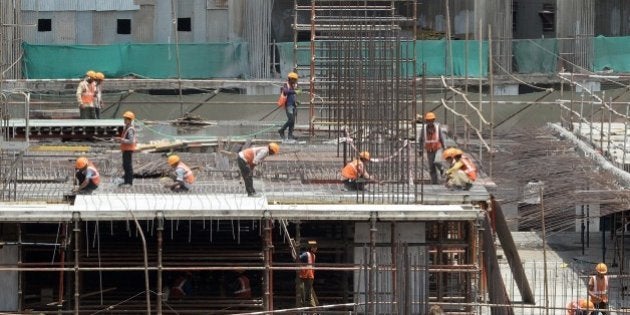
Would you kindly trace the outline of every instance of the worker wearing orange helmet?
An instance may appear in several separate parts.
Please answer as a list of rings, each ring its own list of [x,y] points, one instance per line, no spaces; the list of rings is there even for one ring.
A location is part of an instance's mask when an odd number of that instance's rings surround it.
[[[285,130],[289,129],[288,130],[287,140],[295,140],[293,133],[295,124],[297,117],[297,107],[298,103],[297,99],[297,95],[301,93],[301,90],[298,89],[298,74],[295,72],[290,72],[287,77],[287,81],[283,85],[280,92],[286,96],[286,103],[284,107],[287,118],[287,120],[283,126],[278,130],[281,139],[285,140]]]
[[[593,311],[595,308],[594,304],[589,300],[587,299],[580,299],[576,301],[571,301],[571,302],[567,304],[567,310],[566,315],[591,315]]]
[[[316,295],[313,286],[315,275],[314,265],[316,260],[316,255],[318,248],[316,240],[309,240],[307,250],[301,253],[297,261],[303,265],[302,270],[301,268],[298,275],[300,280],[298,296],[299,295],[297,307],[316,307],[318,303]]]
[[[105,77],[105,75],[101,72],[96,72],[94,76],[95,86],[96,87],[95,94],[94,103],[95,117],[96,119],[100,119],[100,114],[104,103],[102,99],[102,94],[103,84]]]
[[[85,157],[80,157],[76,159],[75,166],[76,171],[75,176],[78,187],[73,189],[73,193],[82,194],[90,194],[96,189],[97,189],[100,183],[100,175],[98,171],[94,165]]]
[[[277,154],[279,151],[279,144],[272,142],[266,146],[250,147],[239,152],[237,162],[245,185],[246,191],[249,197],[255,197],[259,196],[256,192],[253,185],[253,171],[256,166],[262,163],[267,156]]]
[[[169,187],[171,191],[178,192],[189,191],[191,187],[195,180],[194,172],[184,163],[183,163],[178,155],[171,155],[167,158],[167,162],[173,170],[172,178],[174,182]]]
[[[436,115],[432,112],[427,112],[424,116],[424,122],[421,129],[418,133],[418,140],[417,142],[420,146],[421,153],[425,150],[428,163],[431,180],[432,185],[438,184],[438,172],[442,173],[442,168],[440,160],[440,151],[445,147],[444,142],[444,136],[441,130],[440,125],[436,120]]]
[[[607,273],[608,269],[606,264],[602,262],[597,264],[595,268],[596,274],[590,277],[588,284],[588,291],[589,297],[592,302],[597,309],[607,309],[608,305],[608,288],[609,286]],[[606,315],[605,312],[600,311],[601,315]]]
[[[453,189],[471,190],[470,189],[477,177],[477,170],[476,166],[468,156],[466,156],[462,150],[455,148],[448,148],[443,151],[443,157],[450,167],[446,172],[446,187]]]
[[[129,187],[133,185],[133,153],[136,148],[137,140],[136,131],[133,123],[135,119],[135,115],[132,111],[127,111],[123,114],[124,124],[123,130],[120,137],[115,138],[116,141],[120,142],[120,147],[122,154],[122,161],[124,173],[123,182],[119,184],[119,187]]]
[[[92,70],[89,70],[79,84],[76,91],[76,95],[79,106],[80,112],[80,119],[92,119],[96,118],[95,113],[94,107],[96,92],[96,84],[95,80],[96,72]]]
[[[365,164],[370,161],[370,154],[368,151],[364,151],[359,154],[359,157],[347,163],[341,171],[341,175],[344,186],[346,190],[357,191],[361,191],[365,189],[365,184],[366,180],[370,180],[371,178],[370,174],[367,172]]]

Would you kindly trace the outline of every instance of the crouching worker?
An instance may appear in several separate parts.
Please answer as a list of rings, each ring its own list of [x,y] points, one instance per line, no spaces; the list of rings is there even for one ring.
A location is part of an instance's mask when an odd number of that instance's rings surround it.
[[[449,148],[443,151],[443,156],[450,168],[446,172],[446,187],[453,189],[469,190],[472,186],[477,177],[477,169],[474,163],[466,156],[462,150],[455,148]]]
[[[173,170],[171,177],[173,179],[173,183],[169,186],[170,190],[174,192],[178,192],[189,191],[191,187],[195,180],[194,174],[190,168],[180,160],[180,157],[176,155],[169,156],[167,161]]]
[[[594,303],[586,299],[580,299],[576,301],[573,301],[567,304],[567,310],[566,315],[590,315],[594,312],[593,311],[595,308]]]
[[[94,165],[85,157],[78,157],[75,164],[76,172],[75,174],[76,182],[79,186],[73,189],[73,193],[80,194],[90,194],[96,189],[100,183],[100,175],[98,171]]]
[[[365,189],[366,182],[372,179],[369,173],[367,172],[365,164],[370,161],[370,154],[368,151],[364,151],[359,154],[359,158],[347,163],[345,167],[341,170],[341,174],[345,189],[355,191],[361,191]]]

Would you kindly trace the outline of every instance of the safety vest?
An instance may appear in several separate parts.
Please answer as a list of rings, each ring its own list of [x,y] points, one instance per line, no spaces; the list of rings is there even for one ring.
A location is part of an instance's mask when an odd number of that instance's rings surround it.
[[[184,169],[185,173],[184,176],[184,180],[186,183],[190,184],[194,183],[195,179],[195,177],[192,171],[187,165],[182,162],[179,162],[177,166],[177,168],[181,168]]]
[[[442,148],[442,146],[440,140],[440,128],[439,123],[433,123],[435,130],[434,132],[430,133],[427,132],[427,127],[426,123],[423,127],[423,131],[424,147],[427,152],[435,152]]]
[[[251,288],[249,279],[244,275],[240,275],[237,280],[239,281],[239,289],[235,291],[234,292],[234,296],[238,298],[251,298]]]
[[[299,275],[300,279],[314,279],[314,272],[313,265],[315,262],[315,255],[309,251],[305,253],[307,257],[307,265],[306,267],[301,269]]]
[[[81,102],[83,105],[87,105],[92,106],[93,104],[96,92],[96,86],[95,82],[90,83],[86,81],[82,81],[80,84],[82,85],[81,90],[82,88],[81,97]]]
[[[463,170],[471,181],[475,181],[477,177],[477,170],[475,164],[467,157],[463,155],[462,154],[461,161],[463,162],[464,166]]]
[[[94,174],[91,178],[92,183],[97,186],[100,184],[100,175],[98,171],[95,167],[94,165],[88,165],[88,169],[92,171]]]
[[[354,160],[348,163],[342,170],[341,174],[344,179],[349,179],[354,180],[358,179],[363,168],[363,163],[358,159],[354,159]]]
[[[598,303],[603,301],[607,296],[608,280],[608,276],[604,274],[604,278],[602,282],[598,282],[598,278],[596,275],[592,276],[593,282],[593,291],[589,292],[594,296],[593,301],[593,302]]]
[[[121,143],[120,146],[121,151],[135,151],[136,147],[136,137],[134,132],[134,137],[132,143]],[[133,129],[135,132],[135,128],[132,126],[134,125],[130,125],[124,129],[121,136],[121,137],[124,141],[127,137],[128,131]]]
[[[241,151],[238,155],[245,160],[250,166],[250,167],[254,167],[255,166],[254,161],[255,157],[258,153],[260,151],[264,149],[266,149],[266,147],[254,147]]]

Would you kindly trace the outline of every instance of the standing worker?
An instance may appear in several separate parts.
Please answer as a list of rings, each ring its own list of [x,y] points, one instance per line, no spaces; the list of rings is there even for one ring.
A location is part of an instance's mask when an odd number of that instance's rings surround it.
[[[92,119],[96,118],[94,109],[94,105],[96,92],[96,85],[95,80],[96,72],[92,70],[88,70],[83,80],[79,84],[77,88],[76,93],[77,100],[79,104],[80,114],[80,119]]]
[[[191,187],[195,180],[194,174],[190,168],[179,159],[181,158],[177,155],[170,155],[167,160],[168,164],[174,169],[173,176],[174,183],[171,185],[169,187],[171,191],[176,192],[189,191]]]
[[[267,145],[268,146],[253,147],[240,151],[238,155],[238,164],[246,189],[246,191],[249,197],[257,197],[258,195],[255,190],[253,184],[253,171],[256,166],[263,162],[268,155],[273,155],[279,153],[279,144],[272,142]]]
[[[441,163],[435,160],[440,158],[440,150],[445,147],[444,142],[444,136],[441,130],[440,125],[436,120],[436,115],[432,112],[427,112],[424,116],[424,122],[422,128],[417,136],[418,140],[417,142],[426,153],[431,180],[431,184],[438,184],[438,172],[442,171]]]
[[[298,74],[294,72],[290,72],[288,75],[287,82],[285,82],[281,88],[281,92],[287,97],[286,99],[285,110],[287,118],[286,122],[278,131],[281,139],[285,139],[285,130],[288,129],[288,135],[286,139],[290,140],[294,140],[296,139],[293,135],[294,128],[297,117],[297,95],[301,93],[301,90],[298,89]]]
[[[85,157],[80,157],[76,159],[75,167],[76,171],[75,176],[76,182],[79,186],[73,190],[74,193],[81,194],[90,194],[96,189],[100,183],[100,175],[98,171],[94,165]]]
[[[317,246],[317,242],[313,240],[308,240],[308,249],[299,256],[299,262],[305,265],[299,272],[299,278],[300,282],[299,287],[299,303],[298,307],[316,307],[318,303],[315,292],[313,288],[314,276],[315,270],[314,272],[313,266],[316,260]]]
[[[365,164],[370,161],[370,154],[368,151],[364,151],[359,154],[359,158],[355,159],[347,164],[341,171],[341,174],[345,189],[355,191],[361,191],[365,189],[365,185],[366,181],[371,179],[371,175],[367,172]]]
[[[603,262],[596,265],[595,269],[596,275],[591,276],[588,283],[588,292],[590,299],[594,304],[595,308],[603,310],[608,308],[608,286],[607,265]],[[606,315],[607,313],[600,311],[601,315]]]
[[[449,168],[446,172],[447,179],[445,186],[452,189],[457,189],[470,190],[477,177],[477,169],[474,163],[468,156],[466,156],[462,150],[455,148],[449,148],[443,151],[443,158],[447,161]]]
[[[120,187],[129,187],[133,185],[133,153],[136,148],[137,139],[136,132],[133,122],[135,119],[135,115],[132,111],[127,111],[123,114],[124,122],[124,127],[120,137],[115,138],[120,144],[120,148],[122,152],[122,161],[124,173],[124,181],[118,185]]]
[[[594,304],[589,300],[587,299],[580,299],[576,301],[573,301],[567,304],[567,310],[566,315],[591,315],[593,311],[595,308]]]
[[[103,105],[102,94],[103,82],[105,78],[104,74],[101,72],[97,72],[95,75],[95,83],[96,89],[94,103],[95,117],[96,119],[100,119],[100,115]]]

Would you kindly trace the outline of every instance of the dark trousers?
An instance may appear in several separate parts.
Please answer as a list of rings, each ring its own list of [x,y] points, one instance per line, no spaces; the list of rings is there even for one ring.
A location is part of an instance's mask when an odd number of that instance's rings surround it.
[[[427,156],[430,175],[432,184],[438,184],[438,171],[441,171],[441,166],[439,163],[435,163],[436,154],[441,151],[437,151],[429,152],[427,150]]]
[[[280,130],[283,134],[286,129],[288,129],[288,137],[289,139],[293,138],[293,133],[296,119],[297,115],[297,107],[295,106],[286,106],[285,110],[287,118],[287,120]]]
[[[605,302],[600,302],[598,303],[594,303],[595,308],[597,309],[601,309],[603,310],[608,308],[608,304]],[[609,314],[603,311],[599,311],[601,315],[606,315]]]
[[[365,188],[365,180],[361,179],[354,180],[348,179],[347,179],[342,182],[347,190],[358,191],[363,191]]]
[[[95,117],[96,119],[100,119],[100,114],[101,108],[99,107],[95,107]]]
[[[133,154],[133,151],[122,151],[122,159],[124,174],[124,184],[128,184],[132,185],[133,183],[133,162],[132,158]]]
[[[95,119],[96,117],[96,115],[95,108],[91,106],[86,106],[82,108],[80,108],[80,119]]]
[[[98,186],[96,185],[90,180],[89,184],[84,188],[77,192],[79,194],[91,194],[94,190],[98,188]],[[86,178],[85,174],[81,171],[77,171],[75,174],[75,178],[76,178],[78,184],[81,185],[86,179]]]
[[[245,160],[240,157],[238,159],[238,165],[243,179],[245,184],[246,191],[248,195],[255,194],[255,191],[253,185],[253,172],[249,165]]]

